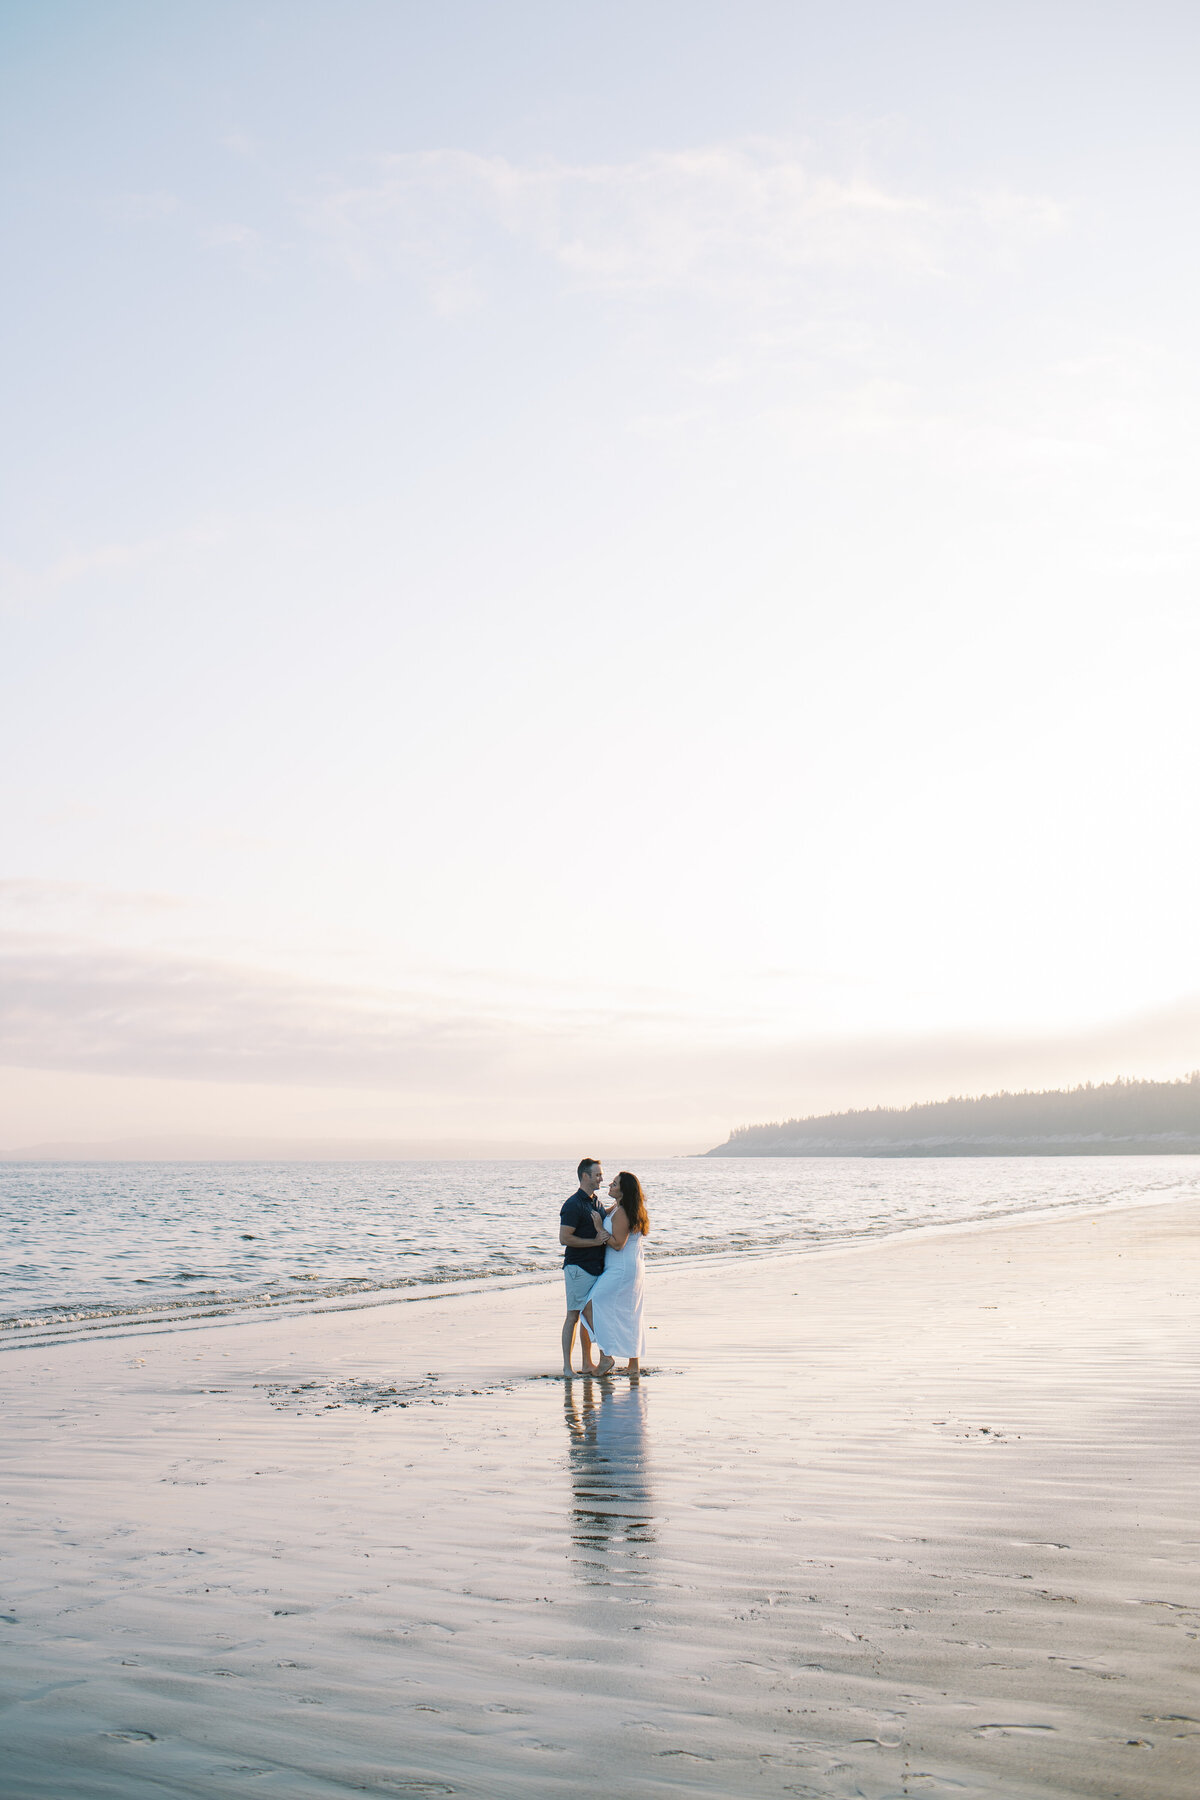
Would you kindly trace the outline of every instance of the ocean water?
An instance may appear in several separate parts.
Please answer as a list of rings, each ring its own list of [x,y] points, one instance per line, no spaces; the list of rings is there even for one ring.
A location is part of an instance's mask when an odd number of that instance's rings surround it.
[[[572,1171],[556,1161],[344,1163],[0,1163],[0,1344],[142,1323],[168,1324],[256,1309],[352,1303],[352,1297],[551,1273],[559,1267],[558,1209],[576,1186]],[[1200,1196],[1200,1156],[881,1159],[661,1159],[639,1164],[652,1220],[649,1258],[769,1253],[884,1235],[923,1226],[984,1220],[1054,1210]]]

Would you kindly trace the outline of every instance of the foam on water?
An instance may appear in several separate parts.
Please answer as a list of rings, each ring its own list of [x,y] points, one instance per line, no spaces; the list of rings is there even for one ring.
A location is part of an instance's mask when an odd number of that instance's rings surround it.
[[[4,1203],[0,1237],[0,1344],[142,1320],[166,1323],[254,1308],[349,1302],[351,1296],[546,1274],[559,1267],[558,1207],[574,1188],[573,1172],[556,1161],[350,1163],[12,1163],[0,1166]],[[664,1159],[639,1163],[652,1215],[653,1257],[798,1249],[931,1225],[962,1223],[1054,1209],[1164,1200],[1200,1194],[1200,1156],[879,1159]]]

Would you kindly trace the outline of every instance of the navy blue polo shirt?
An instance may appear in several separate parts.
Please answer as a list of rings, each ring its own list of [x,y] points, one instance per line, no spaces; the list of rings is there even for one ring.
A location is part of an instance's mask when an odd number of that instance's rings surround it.
[[[560,1209],[560,1223],[581,1237],[599,1237],[591,1211],[596,1201],[579,1189]],[[594,1276],[603,1273],[605,1262],[605,1246],[601,1244],[595,1249],[584,1249],[575,1245],[564,1246],[564,1266],[575,1264]]]

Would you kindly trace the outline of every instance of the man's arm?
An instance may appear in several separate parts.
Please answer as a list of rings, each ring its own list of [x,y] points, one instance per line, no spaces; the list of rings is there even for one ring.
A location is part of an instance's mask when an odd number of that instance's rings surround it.
[[[589,1238],[580,1237],[571,1226],[560,1225],[559,1240],[560,1245],[566,1246],[594,1249],[601,1247],[601,1241],[598,1236],[594,1234]]]
[[[601,1247],[599,1236],[595,1233],[590,1204],[584,1207],[576,1196],[561,1209],[560,1216],[559,1242],[561,1246],[595,1250]],[[585,1224],[593,1229],[593,1235],[589,1237],[581,1235],[577,1227]]]

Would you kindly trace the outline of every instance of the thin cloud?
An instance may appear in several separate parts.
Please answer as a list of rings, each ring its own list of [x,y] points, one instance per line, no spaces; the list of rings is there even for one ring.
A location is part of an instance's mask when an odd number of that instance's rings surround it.
[[[301,210],[330,255],[362,279],[386,267],[408,266],[422,275],[434,297],[455,283],[478,287],[490,265],[494,274],[505,256],[538,257],[570,287],[640,296],[672,291],[772,304],[784,301],[811,274],[887,273],[895,279],[938,279],[964,254],[1009,261],[1027,246],[1062,228],[1063,211],[1050,197],[1007,192],[947,197],[903,192],[864,176],[843,178],[821,173],[789,148],[771,144],[732,144],[656,153],[620,163],[519,162],[450,149],[381,158],[372,180],[330,186]]]
[[[128,192],[112,196],[106,203],[104,209],[108,217],[118,223],[132,224],[153,223],[169,218],[179,210],[180,202],[178,196],[168,191],[157,190],[146,192]]]
[[[109,576],[127,577],[185,553],[193,553],[225,542],[227,535],[223,528],[206,526],[160,535],[133,542],[109,542],[66,552],[40,567],[31,567],[0,559],[0,606],[13,612],[52,599],[62,590],[79,583]]]
[[[480,1076],[487,1044],[479,1025],[446,1017],[426,1018],[399,999],[321,986],[234,965],[94,946],[41,946],[16,943],[0,949],[0,1061],[17,1066],[222,1080],[387,1085],[425,1079],[451,1048],[455,1068],[469,1078]]]
[[[275,265],[278,247],[256,228],[237,221],[228,221],[212,225],[200,231],[198,237],[201,248],[213,254],[225,254],[233,259],[245,275],[258,280],[262,280]]]
[[[1195,1065],[1200,1034],[1200,999],[1090,1030],[1052,1035],[989,1033],[757,1041],[742,1031],[689,1030],[686,1024],[619,1010],[535,1015],[407,993],[336,987],[231,964],[94,946],[10,940],[0,946],[0,1063],[34,1069],[397,1092],[500,1118],[509,1107],[554,1118],[564,1106],[591,1106],[674,1129],[679,1118],[723,1118],[731,1125],[852,1105],[895,1104],[1004,1087],[1051,1086],[1124,1074],[1174,1074]]]
[[[46,930],[61,926],[65,917],[73,924],[131,918],[182,910],[190,904],[182,897],[164,892],[114,890],[89,883],[28,877],[0,878],[0,921],[11,928]]]

